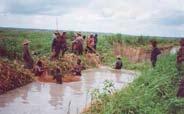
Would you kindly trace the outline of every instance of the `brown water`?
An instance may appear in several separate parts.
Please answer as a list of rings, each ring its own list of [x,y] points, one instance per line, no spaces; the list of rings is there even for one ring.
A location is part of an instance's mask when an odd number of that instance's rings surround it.
[[[104,67],[105,68],[87,70],[83,72],[81,79],[82,80],[78,82],[64,83],[63,85],[55,84],[42,83],[36,82],[32,83],[20,88],[14,90],[0,96],[0,114],[79,114],[86,105],[86,104],[90,102],[90,96],[88,91],[93,88],[100,88],[103,86],[103,82],[106,80],[112,80],[114,83],[116,88],[118,89],[123,87],[129,83],[132,82],[135,77],[135,74],[131,72],[123,71],[114,71]],[[66,113],[69,111],[71,113]]]

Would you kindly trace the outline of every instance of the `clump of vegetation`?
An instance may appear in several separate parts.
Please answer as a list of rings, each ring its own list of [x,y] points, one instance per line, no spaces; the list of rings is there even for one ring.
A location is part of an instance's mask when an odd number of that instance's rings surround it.
[[[143,70],[141,76],[128,86],[128,87],[121,91],[114,94],[115,95],[105,97],[102,99],[105,99],[102,103],[98,104],[98,108],[93,108],[93,105],[91,109],[96,109],[94,110],[89,110],[94,114],[150,114],[154,113],[159,114],[171,114],[176,113],[174,114],[179,114],[183,111],[184,103],[183,105],[184,100],[176,98],[176,94],[178,86],[178,82],[181,77],[178,75],[177,70],[175,66],[175,56],[168,55],[161,58],[158,63],[156,67],[157,68],[151,69],[147,68]]]
[[[14,89],[18,87],[20,87],[29,83],[33,81],[33,79],[32,74],[28,71],[25,72],[25,69],[21,68],[23,67],[21,66],[17,63],[16,64],[16,60],[14,63],[12,62],[5,61],[1,59],[0,62],[0,94],[2,94],[7,91],[10,90]]]

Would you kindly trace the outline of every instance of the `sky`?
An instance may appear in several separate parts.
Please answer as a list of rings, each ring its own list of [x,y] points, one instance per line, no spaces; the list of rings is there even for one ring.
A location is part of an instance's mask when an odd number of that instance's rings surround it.
[[[173,37],[180,37],[184,36],[184,0],[0,0],[0,27],[7,27],[26,28],[49,29],[56,29],[76,31],[88,31],[97,32],[118,33],[134,35],[164,36]]]

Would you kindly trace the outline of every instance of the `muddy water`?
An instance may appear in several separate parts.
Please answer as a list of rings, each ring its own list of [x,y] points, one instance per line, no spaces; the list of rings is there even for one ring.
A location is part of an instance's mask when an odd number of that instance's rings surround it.
[[[174,47],[170,50],[170,54],[176,54],[179,50],[180,47],[179,46],[175,46],[177,47]]]
[[[0,96],[0,114],[78,114],[84,107],[85,109],[86,104],[90,102],[90,96],[88,91],[93,88],[101,88],[105,80],[111,80],[115,83],[115,87],[118,89],[123,87],[129,83],[132,82],[135,77],[135,74],[130,72],[124,71],[114,71],[104,67],[105,68],[87,70],[83,72],[81,79],[81,81],[68,83],[64,83],[63,85],[56,84],[35,82],[25,86],[9,92]],[[71,113],[66,113],[69,112]]]

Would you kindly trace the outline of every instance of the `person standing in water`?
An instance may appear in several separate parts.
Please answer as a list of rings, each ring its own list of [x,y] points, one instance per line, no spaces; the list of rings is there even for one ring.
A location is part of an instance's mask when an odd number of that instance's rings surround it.
[[[63,76],[59,67],[57,68],[56,68],[54,72],[54,76],[53,79],[57,81],[56,82],[59,84],[62,84],[63,82],[62,77],[63,79]]]
[[[77,63],[74,67],[72,71],[73,73],[73,75],[77,76],[81,76],[81,72],[84,68],[85,69],[83,65],[81,63],[81,59],[77,59]]]
[[[33,67],[34,62],[31,56],[29,49],[29,45],[30,41],[26,39],[25,39],[23,43],[23,56],[24,64],[24,68],[28,69],[32,69]]]
[[[157,43],[154,39],[154,41],[151,41],[152,49],[151,54],[151,58],[150,58],[152,65],[152,67],[155,67],[156,66],[157,58],[158,55],[162,53],[161,52],[159,48],[157,48]]]
[[[119,69],[118,70],[122,69],[123,65],[122,61],[120,56],[117,56],[117,59],[115,63],[115,69]]]
[[[44,72],[44,67],[42,61],[39,60],[36,64],[33,70],[36,77],[37,76],[42,77]]]

